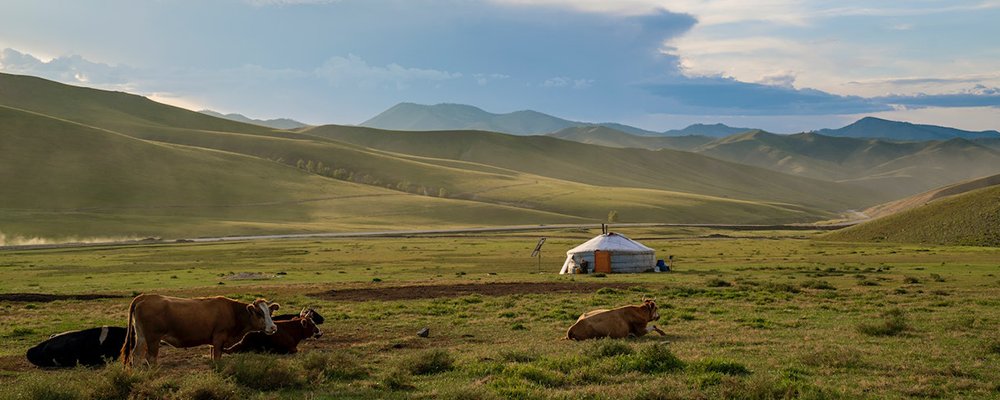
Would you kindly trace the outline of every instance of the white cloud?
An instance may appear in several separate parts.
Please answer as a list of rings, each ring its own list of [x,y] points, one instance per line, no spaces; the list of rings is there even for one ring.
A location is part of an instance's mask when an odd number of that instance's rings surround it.
[[[509,79],[510,77],[509,75],[501,74],[496,73],[488,74],[477,73],[472,75],[478,85],[483,86],[488,84],[493,81]]]
[[[20,52],[9,47],[0,51],[0,71],[15,74],[22,74],[39,76],[68,83],[83,83],[108,88],[120,88],[127,83],[127,76],[133,69],[123,66],[116,66],[88,61],[78,55],[62,56],[43,61],[30,54]]]
[[[595,81],[592,79],[576,79],[562,76],[550,78],[542,82],[541,87],[560,88],[568,87],[576,89],[583,89],[591,87]]]
[[[346,57],[333,57],[329,59],[315,71],[317,75],[325,79],[334,86],[355,85],[362,87],[379,87],[387,85],[391,85],[399,89],[404,89],[417,82],[438,81],[443,81],[461,78],[463,74],[432,69],[410,68],[393,63],[383,67],[370,65],[358,56],[350,54]]]

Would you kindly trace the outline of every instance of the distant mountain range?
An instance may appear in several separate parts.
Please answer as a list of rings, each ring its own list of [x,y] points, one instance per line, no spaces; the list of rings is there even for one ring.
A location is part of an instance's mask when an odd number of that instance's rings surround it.
[[[754,128],[734,127],[723,124],[694,124],[685,128],[657,132],[618,123],[591,123],[568,120],[531,110],[518,111],[504,114],[491,113],[470,105],[454,104],[423,105],[412,103],[400,103],[361,124],[361,126],[383,129],[413,131],[458,130],[481,130],[520,135],[552,134],[557,137],[583,135],[589,138],[583,142],[610,145],[619,139],[613,138],[597,139],[597,135],[604,133],[611,135],[616,134],[604,130],[574,131],[559,132],[570,128],[580,128],[599,126],[641,137],[686,136],[700,136],[719,138],[754,130]],[[836,129],[823,129],[816,132],[825,136],[879,139],[897,141],[947,140],[954,138],[970,139],[1000,140],[1000,133],[994,130],[976,132],[938,126],[893,121],[872,117],[865,117],[847,126]],[[667,147],[684,149],[684,147],[661,146],[659,141],[648,141],[649,146],[619,145],[613,147]]]
[[[865,117],[847,126],[837,129],[823,129],[816,132],[827,136],[863,138],[871,138],[901,141],[947,140],[955,138],[970,139],[1000,138],[1000,132],[993,130],[975,132],[940,126],[917,124],[887,120],[873,117]]]
[[[453,130],[478,130],[498,132],[519,135],[537,135],[546,134],[573,127],[602,126],[639,136],[661,136],[666,134],[617,123],[591,123],[568,120],[531,110],[518,111],[502,114],[490,113],[474,106],[459,104],[448,104],[424,105],[412,103],[400,103],[359,125],[366,127],[391,130],[420,131]],[[677,135],[697,134],[716,135],[691,131],[686,131]],[[718,128],[711,126],[711,132],[717,132]]]
[[[291,119],[283,118],[263,120],[259,119],[252,119],[241,114],[235,113],[224,114],[211,110],[206,109],[198,111],[200,113],[230,120],[263,126],[279,129],[286,129],[286,130],[303,128],[310,125]]]

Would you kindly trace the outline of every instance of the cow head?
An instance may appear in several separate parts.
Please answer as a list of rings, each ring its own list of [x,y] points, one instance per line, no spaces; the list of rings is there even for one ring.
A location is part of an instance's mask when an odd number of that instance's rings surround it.
[[[271,317],[271,313],[279,309],[280,305],[276,303],[272,303],[268,304],[267,300],[263,299],[257,299],[252,304],[247,305],[247,309],[251,316],[251,325],[255,330],[262,331],[268,335],[274,334],[278,329]]]
[[[306,332],[309,332],[313,338],[319,338],[322,336],[322,332],[318,327],[313,320],[313,316],[314,312],[312,309],[303,309],[300,313],[301,323]]]
[[[653,299],[644,299],[642,307],[648,311],[649,315],[649,321],[654,321],[658,320],[660,316],[657,310],[657,307]]]

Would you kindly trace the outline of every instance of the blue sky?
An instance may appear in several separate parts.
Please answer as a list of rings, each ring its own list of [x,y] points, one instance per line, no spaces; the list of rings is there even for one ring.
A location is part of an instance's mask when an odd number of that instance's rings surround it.
[[[728,0],[490,0],[211,0],[108,0],[81,2],[38,0],[5,5],[0,21],[0,71],[43,76],[63,82],[138,93],[160,101],[193,109],[208,108],[260,118],[290,117],[310,123],[358,123],[399,102],[472,104],[493,112],[533,109],[573,120],[623,122],[658,131],[697,122],[719,122],[786,132],[841,126],[865,115],[975,129],[1000,129],[1000,23],[1000,1],[815,2],[778,0],[756,1]]]

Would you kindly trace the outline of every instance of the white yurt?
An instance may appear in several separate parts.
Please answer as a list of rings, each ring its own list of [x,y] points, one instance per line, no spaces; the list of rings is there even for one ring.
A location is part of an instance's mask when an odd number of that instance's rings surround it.
[[[567,258],[559,274],[569,274],[574,273],[574,267],[585,265],[590,272],[633,273],[655,271],[656,259],[654,250],[623,235],[611,231],[600,235],[568,251]]]

